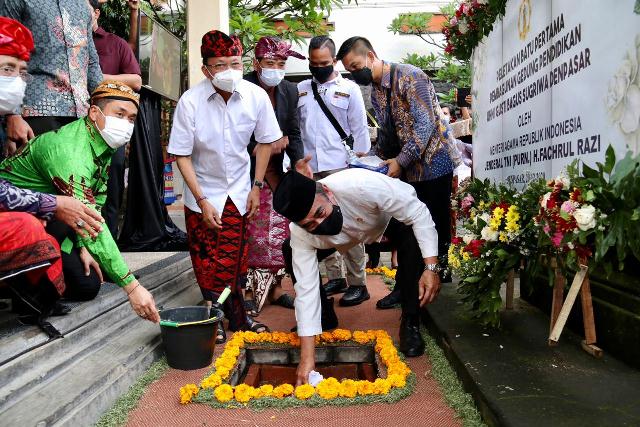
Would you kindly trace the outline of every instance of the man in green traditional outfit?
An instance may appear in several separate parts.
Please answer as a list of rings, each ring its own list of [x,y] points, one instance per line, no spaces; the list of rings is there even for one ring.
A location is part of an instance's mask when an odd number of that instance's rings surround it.
[[[129,87],[116,81],[103,81],[91,95],[91,105],[87,117],[79,119],[55,131],[43,134],[33,140],[18,154],[0,163],[0,177],[19,187],[37,191],[75,197],[100,212],[105,201],[109,167],[113,153],[130,139],[138,109],[139,96]],[[96,297],[102,281],[101,268],[126,293],[135,312],[147,320],[158,322],[159,317],[152,295],[140,284],[129,270],[113,238],[105,226],[95,239],[77,236],[76,230],[59,221],[51,221],[47,226],[47,232],[55,237],[61,244],[63,267],[67,289],[64,296],[76,300],[89,300]],[[83,228],[85,224],[80,218],[75,224],[77,228]]]

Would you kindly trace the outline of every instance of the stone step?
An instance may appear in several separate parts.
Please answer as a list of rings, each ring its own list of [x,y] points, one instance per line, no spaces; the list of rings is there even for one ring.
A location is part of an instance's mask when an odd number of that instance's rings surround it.
[[[2,368],[3,375],[0,379],[0,411],[17,399],[35,385],[43,382],[54,376],[69,365],[95,351],[96,347],[104,344],[104,340],[130,324],[136,325],[147,322],[139,318],[133,313],[125,296],[119,292],[123,297],[119,304],[104,315],[100,315],[68,334],[62,339],[55,340],[45,345],[41,346],[6,364]],[[180,275],[151,290],[158,304],[174,303],[171,297],[187,288],[193,287],[193,271],[187,271]]]
[[[77,304],[68,315],[48,318],[49,322],[64,335],[81,327],[91,320],[110,311],[124,301],[126,297],[118,287],[112,284],[105,284],[96,298],[89,302]],[[51,343],[49,339],[36,325],[28,327],[16,327],[16,332],[2,338],[2,346],[0,346],[0,368],[9,361],[40,346]],[[191,267],[190,258],[185,254],[179,254],[134,272],[140,277],[140,283],[150,290],[154,289],[161,284],[174,278]],[[12,322],[18,322],[14,318]]]
[[[87,302],[71,311],[77,318],[60,327],[66,338],[34,345],[18,348],[23,351],[4,362],[0,367],[0,424],[22,426],[67,425],[71,426],[90,425],[95,422],[162,353],[159,326],[142,320],[136,316],[122,292],[106,292],[102,299],[91,308]],[[182,256],[141,270],[140,282],[152,292],[157,304],[172,307],[197,304],[201,298],[188,257]]]

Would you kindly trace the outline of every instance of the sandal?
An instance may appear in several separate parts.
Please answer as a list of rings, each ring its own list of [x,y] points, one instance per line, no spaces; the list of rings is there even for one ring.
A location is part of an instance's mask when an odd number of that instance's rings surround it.
[[[268,332],[270,332],[270,329],[264,324],[260,322],[256,321],[252,318],[248,316],[247,317],[247,322],[244,329],[247,330],[257,333]]]
[[[257,317],[259,314],[254,300],[253,299],[249,299],[244,301],[244,307],[247,314],[248,315],[252,317]]]
[[[294,302],[295,300],[291,295],[287,294],[283,294],[275,300],[270,304],[274,305],[278,305],[289,309],[294,309],[295,307]]]
[[[216,332],[216,338],[215,343],[217,344],[221,344],[225,342],[226,340],[226,333],[224,329],[222,321],[221,321],[217,323]]]

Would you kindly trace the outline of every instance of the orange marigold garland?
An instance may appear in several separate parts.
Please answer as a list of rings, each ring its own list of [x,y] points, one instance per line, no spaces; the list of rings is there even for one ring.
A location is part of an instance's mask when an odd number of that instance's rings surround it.
[[[347,400],[347,404],[368,403],[359,399],[368,396],[386,396],[394,390],[403,390],[399,398],[403,398],[411,392],[408,380],[413,375],[407,364],[401,359],[391,338],[385,330],[352,331],[341,329],[337,329],[331,332],[324,332],[315,338],[318,345],[352,341],[361,345],[373,345],[387,371],[387,378],[377,378],[374,382],[369,381],[345,379],[341,381],[332,377],[326,378],[315,387],[308,384],[296,387],[290,384],[272,385],[264,385],[256,389],[246,384],[240,384],[235,387],[227,383],[236,363],[241,350],[247,344],[267,344],[300,346],[300,340],[296,333],[276,332],[257,333],[249,331],[235,333],[228,341],[223,352],[214,362],[215,371],[201,381],[200,385],[188,384],[180,388],[180,403],[185,404],[191,402],[203,390],[210,390],[208,396],[216,400],[212,403],[226,407],[236,407],[249,404],[252,400],[271,398],[290,402],[294,404],[316,399],[328,402],[338,399]]]

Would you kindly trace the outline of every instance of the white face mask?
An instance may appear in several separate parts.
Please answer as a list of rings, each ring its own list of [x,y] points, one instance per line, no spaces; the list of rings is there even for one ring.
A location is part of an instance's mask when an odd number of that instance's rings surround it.
[[[105,118],[105,124],[104,129],[100,130],[96,122],[95,124],[97,129],[109,147],[116,149],[125,145],[130,141],[134,128],[134,124],[129,122],[128,120],[112,116],[107,116],[99,109],[101,113]]]
[[[211,80],[213,85],[217,88],[226,92],[233,93],[238,83],[242,80],[243,76],[242,71],[228,68],[227,70],[217,73],[213,76]]]
[[[442,115],[442,120],[445,124],[449,124],[450,122],[450,116],[444,115]]]
[[[260,79],[266,86],[273,87],[277,86],[284,78],[285,74],[285,70],[281,69],[262,68],[259,74]]]
[[[19,109],[23,100],[26,86],[26,82],[19,76],[13,77],[0,76],[0,115],[4,115],[12,113]]]

